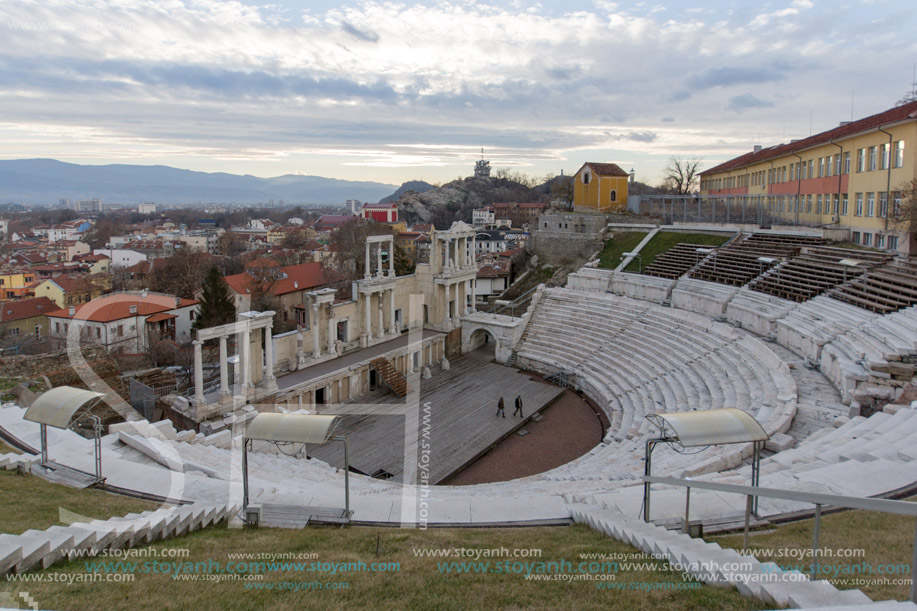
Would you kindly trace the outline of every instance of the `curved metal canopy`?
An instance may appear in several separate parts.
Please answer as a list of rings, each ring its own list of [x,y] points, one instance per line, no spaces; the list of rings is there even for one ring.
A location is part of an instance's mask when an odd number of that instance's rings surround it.
[[[88,402],[103,397],[104,393],[97,392],[66,386],[60,386],[47,391],[35,399],[24,415],[24,419],[58,428],[65,429],[69,426],[72,418],[77,411]]]
[[[256,416],[250,423],[244,435],[245,439],[258,440],[273,442],[286,442],[316,444],[323,444],[329,441],[340,421],[340,416],[329,415],[262,413]]]
[[[646,416],[663,430],[664,434],[673,433],[672,440],[685,447],[764,441],[768,439],[768,435],[758,421],[746,412],[735,408],[694,411],[651,414]]]

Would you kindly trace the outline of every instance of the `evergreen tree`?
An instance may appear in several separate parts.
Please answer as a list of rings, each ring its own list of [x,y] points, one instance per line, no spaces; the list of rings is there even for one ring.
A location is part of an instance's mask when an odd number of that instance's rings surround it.
[[[208,270],[202,285],[202,293],[199,306],[199,314],[193,325],[194,329],[204,328],[234,322],[236,317],[236,310],[229,287],[220,271],[215,265]]]

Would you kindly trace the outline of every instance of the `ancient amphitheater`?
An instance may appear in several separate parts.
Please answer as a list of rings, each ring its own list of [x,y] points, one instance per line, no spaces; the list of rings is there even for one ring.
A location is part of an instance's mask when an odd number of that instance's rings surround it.
[[[404,485],[356,475],[350,479],[351,506],[356,523],[455,525],[583,521],[615,537],[680,561],[730,562],[737,554],[662,527],[684,515],[684,488],[654,487],[652,525],[641,521],[645,441],[659,432],[645,415],[733,407],[749,412],[770,435],[761,464],[762,487],[861,497],[889,495],[917,484],[917,410],[910,404],[894,404],[913,377],[917,348],[917,266],[906,261],[835,248],[820,241],[772,234],[745,235],[700,258],[689,244],[672,249],[641,275],[586,267],[570,277],[566,288],[538,288],[524,317],[526,328],[510,359],[515,367],[550,375],[562,373],[567,383],[586,394],[606,412],[611,425],[603,441],[583,457],[544,473],[506,482],[465,486]],[[120,546],[194,528],[231,515],[241,497],[240,461],[229,434],[206,436],[176,432],[170,424],[141,421],[114,426],[102,442],[108,484],[193,503],[140,516],[93,523],[94,533]],[[298,460],[274,453],[249,453],[252,497],[256,502],[332,506],[341,503],[343,473],[317,460]],[[731,484],[749,483],[751,444],[719,446],[692,453],[661,445],[653,459],[653,474]],[[858,590],[839,591],[826,582],[747,582],[722,572],[715,578],[780,605],[858,607],[872,602]],[[54,548],[73,535],[73,527],[18,537],[0,536],[0,572],[54,561]],[[696,489],[691,496],[692,519],[736,518],[745,508],[745,496]],[[92,443],[73,432],[48,430],[54,454],[85,470],[92,470]],[[8,404],[0,410],[0,427],[23,442],[37,448],[38,426],[22,419],[23,408]],[[802,502],[761,498],[758,512],[762,519],[813,507]],[[0,467],[36,458],[0,456]],[[772,570],[756,560],[752,572]],[[875,604],[898,608],[906,603]]]

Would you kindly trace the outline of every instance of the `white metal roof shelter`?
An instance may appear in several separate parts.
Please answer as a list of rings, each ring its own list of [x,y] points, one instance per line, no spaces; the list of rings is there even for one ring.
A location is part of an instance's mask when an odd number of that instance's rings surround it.
[[[334,432],[341,421],[341,417],[334,415],[261,413],[251,420],[244,435],[243,444],[243,515],[247,516],[246,509],[249,504],[248,463],[248,452],[253,441],[264,441],[278,445],[297,444],[310,444],[323,445],[331,441],[344,441],[345,508],[343,518],[349,520],[351,513],[349,507],[349,468],[348,445],[346,436],[335,436]]]
[[[660,428],[660,436],[646,441],[645,465],[645,476],[651,476],[651,458],[653,450],[658,443],[667,443],[676,449],[681,448],[742,443],[753,443],[752,486],[758,486],[760,475],[760,455],[764,443],[769,437],[759,422],[747,412],[734,408],[724,408],[697,411],[649,414],[645,417]],[[650,522],[650,481],[644,483],[644,520]],[[757,502],[753,510],[757,511]]]
[[[67,386],[60,386],[47,391],[35,399],[24,415],[24,420],[40,423],[41,437],[41,454],[42,464],[48,464],[47,426],[63,429],[69,428],[72,422],[86,416],[92,420],[95,433],[94,443],[95,457],[95,473],[96,481],[101,481],[101,419],[89,412],[104,397],[103,393]],[[81,409],[83,410],[78,417],[74,418]]]

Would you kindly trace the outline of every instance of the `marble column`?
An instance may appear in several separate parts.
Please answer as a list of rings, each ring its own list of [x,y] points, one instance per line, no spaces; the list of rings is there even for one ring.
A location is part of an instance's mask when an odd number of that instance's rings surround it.
[[[220,378],[220,390],[221,398],[225,398],[230,395],[228,374],[228,368],[227,339],[225,335],[219,338]]]
[[[371,312],[370,307],[371,305],[370,294],[366,293],[363,300],[364,304],[364,324],[361,336],[363,340],[364,348],[368,345],[369,338],[371,338]]]
[[[243,332],[243,339],[241,365],[243,372],[243,389],[245,393],[253,386],[251,372],[251,334],[250,329],[245,329]]]
[[[321,357],[320,337],[319,328],[319,307],[318,303],[312,303],[313,317],[313,323],[312,327],[313,339],[313,358],[317,359]]]
[[[473,314],[476,310],[476,278],[474,278],[469,281],[471,290],[471,303],[470,310]]]
[[[444,327],[449,328],[451,324],[450,309],[449,302],[450,304],[450,286],[448,283],[444,285],[445,298],[444,301],[444,314],[443,323]]]
[[[275,380],[274,371],[273,353],[272,332],[272,327],[269,325],[264,327],[265,355],[265,364],[263,377],[265,381],[270,382]]]
[[[382,292],[380,291],[378,294],[378,318],[379,320],[378,337],[382,339],[385,335],[384,314],[384,309]]]
[[[377,277],[383,277],[382,256],[382,246],[381,242],[376,244],[377,252]]]
[[[389,299],[390,321],[390,333],[395,336],[399,331],[396,321],[395,314],[395,290],[392,288],[389,292]]]
[[[394,237],[388,241],[389,247],[389,258],[387,274],[388,277],[395,277],[394,262],[394,258],[395,248]]]
[[[368,242],[365,245],[365,252],[364,279],[370,279],[370,246]]]
[[[335,345],[336,335],[336,321],[333,317],[333,307],[330,302],[328,305],[328,332],[327,347],[328,353],[333,356],[336,355],[336,349]]]
[[[194,373],[195,395],[195,405],[203,405],[205,401],[204,395],[202,349],[202,342],[199,340],[193,340],[194,358]]]

